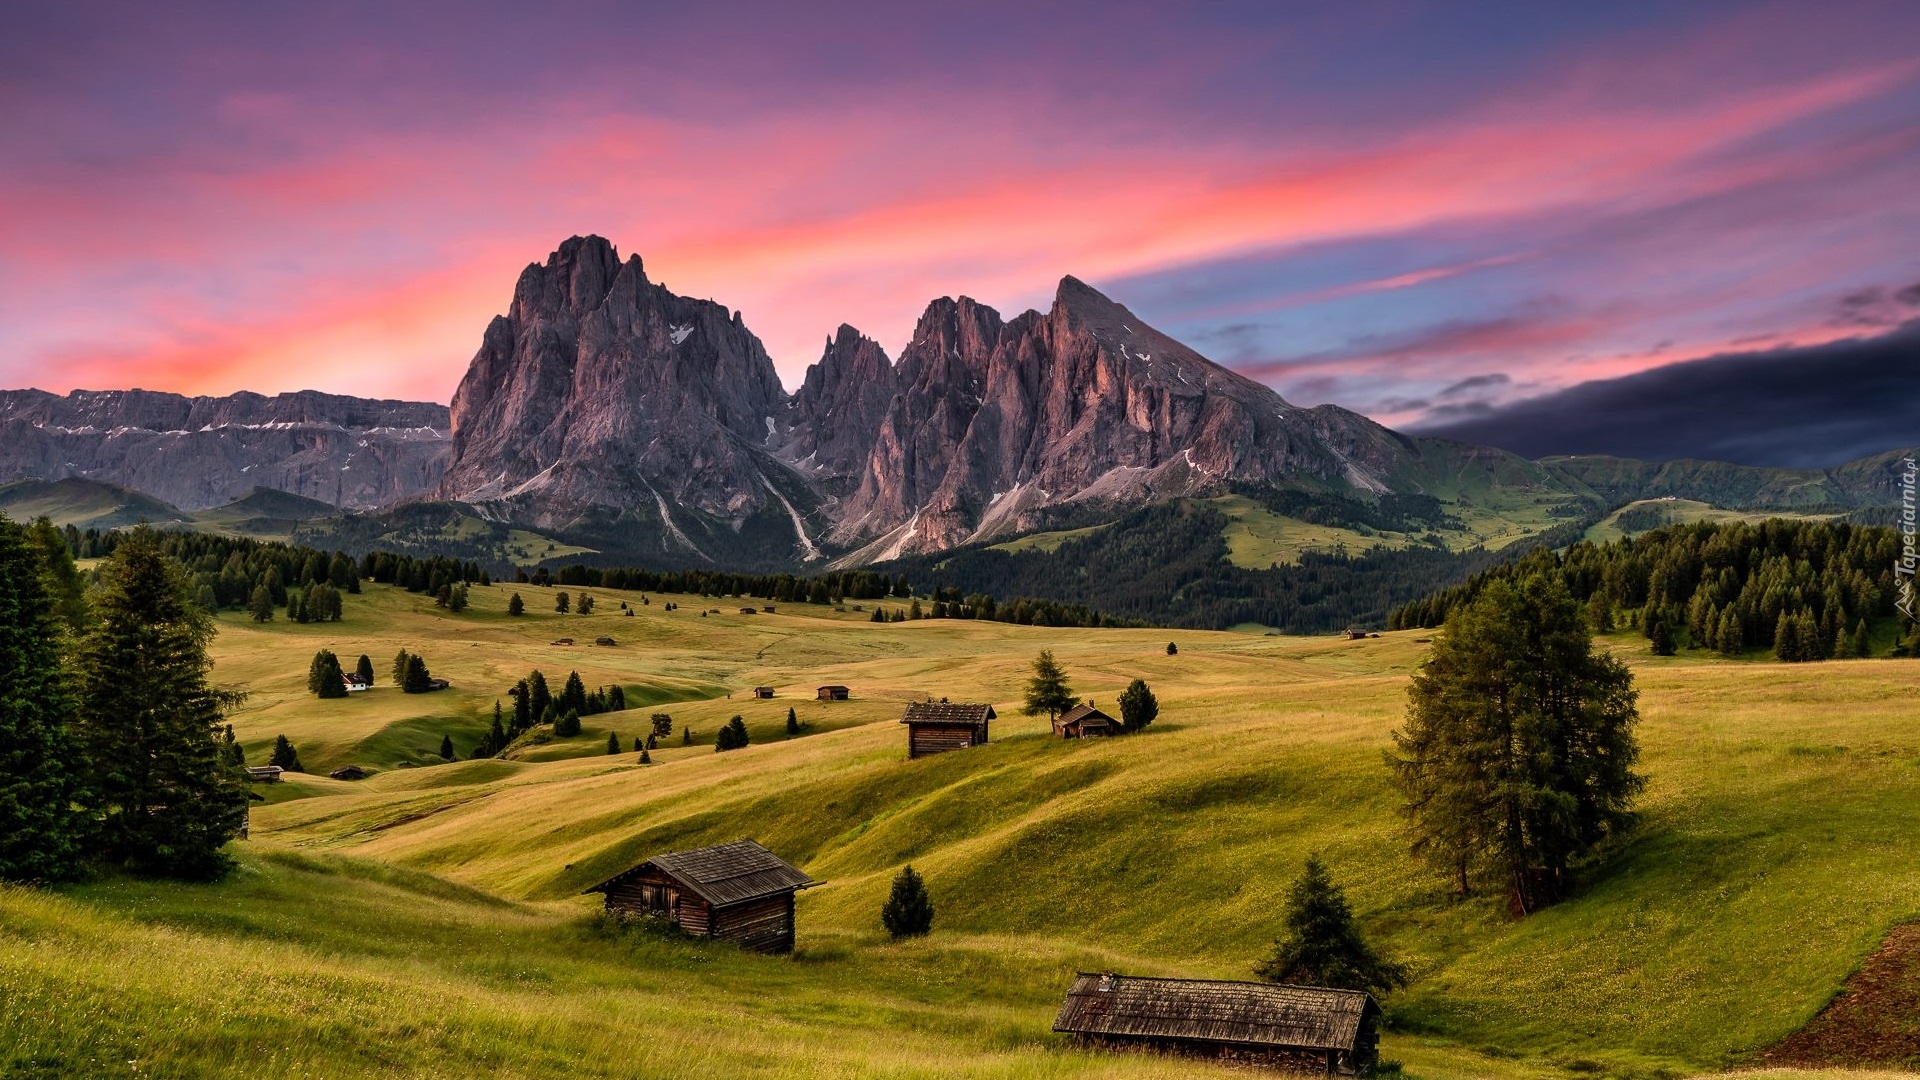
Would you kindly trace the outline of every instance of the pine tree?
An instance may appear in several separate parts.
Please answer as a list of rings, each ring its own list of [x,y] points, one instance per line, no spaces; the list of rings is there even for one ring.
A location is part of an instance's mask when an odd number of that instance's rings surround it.
[[[329,650],[322,649],[316,653],[310,664],[308,690],[322,699],[347,697],[343,674],[336,655]]]
[[[546,722],[546,715],[551,708],[553,699],[546,680],[542,672],[535,670],[528,677],[529,692],[528,697],[530,715],[535,723]]]
[[[496,699],[495,710],[486,740],[489,751],[488,756],[496,756],[505,751],[511,742],[511,737],[505,729],[503,723],[503,716],[498,702]]]
[[[735,714],[717,733],[715,745],[716,751],[725,751],[743,748],[749,744],[749,736],[745,727],[743,717]]]
[[[421,657],[417,655],[408,655],[406,673],[402,682],[402,688],[405,693],[414,694],[429,692],[431,688],[429,671]]]
[[[554,734],[559,737],[573,737],[581,734],[581,726],[579,714],[575,711],[569,709],[562,714],[554,724]]]
[[[621,741],[616,733],[609,730],[606,747],[606,753],[611,756],[621,753]]]
[[[625,711],[627,707],[623,686],[616,684],[608,688],[607,697],[609,711]]]
[[[1260,977],[1278,983],[1366,991],[1378,996],[1407,984],[1408,974],[1402,966],[1379,956],[1365,940],[1340,887],[1333,882],[1323,863],[1316,857],[1308,857],[1303,874],[1291,887],[1283,920],[1283,934],[1275,942],[1273,953],[1254,970]]]
[[[463,581],[451,587],[448,596],[447,607],[450,612],[457,613],[464,611],[469,606],[469,588]]]
[[[1173,656],[1178,654],[1177,644],[1173,642],[1169,642],[1166,648],[1166,655]]]
[[[74,807],[81,795],[76,740],[67,725],[75,703],[58,646],[64,630],[71,626],[62,615],[60,597],[48,595],[48,580],[26,529],[0,515],[0,880],[23,882],[64,880],[75,876],[81,865],[86,822]],[[67,550],[64,537],[55,532],[62,552]]]
[[[221,849],[245,821],[249,799],[240,775],[222,761],[218,734],[239,695],[209,687],[207,644],[215,630],[211,618],[191,601],[191,585],[183,567],[163,553],[157,533],[144,525],[125,534],[101,571],[93,624],[80,646],[76,662],[79,730],[91,772],[89,787],[101,815],[101,846],[106,855],[136,871],[196,879],[220,877],[231,865]]]
[[[296,749],[284,733],[276,736],[275,743],[270,755],[269,764],[288,772],[305,772],[299,760]]]
[[[1774,646],[1776,659],[1783,662],[1794,662],[1801,659],[1801,649],[1798,637],[1798,623],[1791,615],[1783,611],[1776,622],[1774,641]]]
[[[641,764],[650,764],[651,760],[649,752],[644,747],[641,751],[639,760]]]
[[[801,733],[800,725],[797,719],[797,715],[794,708],[790,706],[787,713],[786,724],[786,733],[790,736],[795,736]]]
[[[637,754],[644,752],[646,746],[641,737],[637,736],[633,739],[632,748],[632,752]]]
[[[557,613],[564,614],[568,613],[570,605],[570,597],[565,591],[561,591],[556,594],[555,609]]]
[[[1468,889],[1471,871],[1484,866],[1502,883],[1516,912],[1527,914],[1564,893],[1564,873],[1572,861],[1627,823],[1629,803],[1645,784],[1632,770],[1639,751],[1632,729],[1638,718],[1630,670],[1610,655],[1593,653],[1590,627],[1559,578],[1536,573],[1516,583],[1495,579],[1472,601],[1454,609],[1410,687],[1406,724],[1394,733],[1395,750],[1387,758],[1405,798],[1414,851]]]
[[[594,604],[594,598],[583,591],[578,594],[575,608],[578,614],[585,615],[591,614]]]
[[[76,565],[67,538],[54,526],[49,517],[42,515],[35,518],[26,531],[27,546],[38,559],[44,593],[56,616],[68,631],[77,634],[83,631],[90,617],[85,595],[86,582]]]
[[[1744,651],[1745,647],[1743,623],[1735,606],[1730,605],[1722,611],[1714,642],[1716,650],[1725,656],[1740,656]]]
[[[1050,651],[1042,651],[1032,663],[1033,675],[1026,684],[1024,713],[1030,716],[1046,714],[1050,720],[1079,703],[1068,681],[1064,670],[1058,665]]]
[[[533,720],[530,698],[531,693],[528,680],[521,678],[509,692],[509,697],[514,701],[514,713],[510,729],[511,733],[517,736],[532,726]]]
[[[1590,627],[1596,633],[1611,633],[1614,629],[1614,624],[1611,605],[1604,593],[1596,592],[1589,600],[1587,608],[1587,616]]]
[[[556,701],[557,707],[564,711],[572,711],[583,714],[589,711],[585,687],[577,671],[571,671]]]
[[[869,621],[873,623],[885,623],[889,621],[886,615],[884,608],[876,606],[873,611]]]
[[[439,750],[439,754],[442,759],[450,761],[454,759],[455,755],[455,749],[450,734],[443,734],[443,738]]]
[[[375,674],[373,663],[368,655],[361,654],[356,663],[356,674],[361,682],[368,687],[372,686]]]
[[[1676,641],[1669,625],[1665,618],[1659,618],[1652,625],[1648,635],[1652,653],[1658,656],[1673,656],[1676,652]]]
[[[689,746],[693,744],[693,738],[690,726],[683,726],[683,745]]]
[[[1871,647],[1868,626],[1864,618],[1857,622],[1854,632],[1852,651],[1857,658],[1869,658],[1871,654]]]
[[[893,880],[889,896],[880,913],[881,922],[891,938],[897,941],[908,937],[928,935],[932,927],[934,911],[924,879],[908,864]]]
[[[410,662],[412,658],[411,654],[406,650],[402,649],[395,656],[392,667],[392,680],[395,686],[400,687],[404,689]]]
[[[245,769],[245,751],[237,741],[231,724],[226,724],[224,728],[220,746],[220,756],[223,763],[237,769]]]
[[[1118,698],[1121,714],[1122,725],[1125,731],[1131,733],[1139,732],[1152,723],[1158,713],[1158,701],[1146,682],[1136,677]]]
[[[508,605],[507,612],[511,616],[521,616],[526,608],[520,593],[516,592],[511,595]]]
[[[263,583],[253,590],[249,603],[249,610],[252,620],[256,622],[273,621],[276,606],[268,586]]]
[[[653,734],[660,737],[667,737],[671,735],[674,722],[669,713],[657,712],[650,715],[650,723]]]

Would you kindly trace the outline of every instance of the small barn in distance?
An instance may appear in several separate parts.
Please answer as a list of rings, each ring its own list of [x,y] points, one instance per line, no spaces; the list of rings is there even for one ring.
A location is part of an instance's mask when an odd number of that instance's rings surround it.
[[[611,913],[661,915],[671,918],[689,935],[732,941],[744,948],[767,953],[791,953],[794,942],[794,893],[818,883],[752,840],[738,840],[716,846],[655,856],[584,891],[604,893],[606,910]]]
[[[1376,1064],[1379,1008],[1366,992],[1236,981],[1132,977],[1108,973],[1081,973],[1070,988],[1052,1030],[1070,1034],[1086,1045],[1153,1049],[1348,1075],[1363,1072]]]
[[[775,695],[775,688],[770,686],[759,686],[754,688],[753,692],[755,697],[759,699],[772,699]]]
[[[989,741],[989,722],[997,717],[991,705],[979,704],[948,703],[918,702],[909,704],[901,722],[908,727],[910,760],[934,754],[982,745]]]
[[[1095,707],[1089,702],[1077,706],[1059,715],[1053,722],[1054,734],[1061,738],[1074,738],[1107,736],[1118,733],[1121,727],[1118,721]]]
[[[817,700],[848,700],[850,692],[848,687],[843,685],[825,685],[817,688]]]

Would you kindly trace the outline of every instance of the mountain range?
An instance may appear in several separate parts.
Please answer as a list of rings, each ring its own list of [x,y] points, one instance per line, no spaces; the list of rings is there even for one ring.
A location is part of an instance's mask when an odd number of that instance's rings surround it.
[[[1667,495],[1748,507],[1848,509],[1892,498],[1891,458],[1827,470],[1762,469],[1716,463],[1646,463],[1614,458],[1525,459],[1505,451],[1395,432],[1338,406],[1295,407],[1271,389],[1213,363],[1073,276],[1062,279],[1050,308],[1007,317],[967,297],[932,300],[897,359],[853,326],[841,325],[793,394],[786,393],[760,340],[724,305],[675,295],[603,238],[573,237],[519,275],[508,310],[491,321],[449,407],[307,392],[198,399],[145,391],[0,392],[0,480],[81,478],[128,487],[188,512],[224,506],[260,487],[293,493],[362,518],[400,514],[415,522],[431,507],[557,537],[610,556],[694,565],[813,566],[873,563],[1103,524],[1141,506],[1173,499],[1302,498],[1374,505],[1390,497],[1429,498],[1435,508],[1407,530],[1458,545],[1504,541],[1638,498]],[[350,532],[363,539],[379,534],[361,521]]]

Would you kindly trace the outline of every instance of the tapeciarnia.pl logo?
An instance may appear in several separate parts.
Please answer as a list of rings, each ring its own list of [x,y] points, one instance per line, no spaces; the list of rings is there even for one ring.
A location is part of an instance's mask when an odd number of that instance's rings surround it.
[[[1896,606],[1910,620],[1916,620],[1915,576],[1917,559],[1916,546],[1916,463],[1913,457],[1903,459],[1904,468],[1901,477],[1902,498],[1900,523],[1901,549],[1895,568],[1899,587],[1899,597]]]

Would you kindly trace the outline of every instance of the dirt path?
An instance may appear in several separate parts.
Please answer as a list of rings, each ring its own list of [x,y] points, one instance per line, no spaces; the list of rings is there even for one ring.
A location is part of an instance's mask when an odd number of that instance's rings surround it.
[[[1808,1024],[1762,1054],[1760,1062],[1767,1066],[1837,1066],[1890,1065],[1920,1068],[1920,922],[1896,927],[1830,1004]]]

